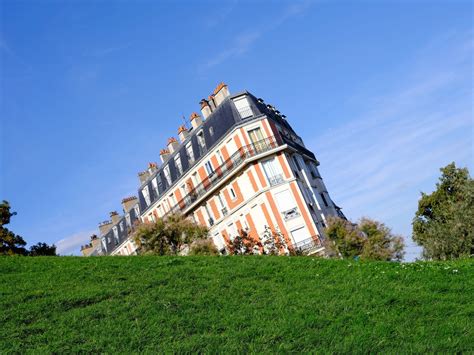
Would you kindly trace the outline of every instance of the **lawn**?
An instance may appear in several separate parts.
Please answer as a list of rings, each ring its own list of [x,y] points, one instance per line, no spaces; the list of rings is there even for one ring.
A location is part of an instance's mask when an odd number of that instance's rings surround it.
[[[126,352],[316,352],[388,352],[395,353],[418,352],[474,352],[474,261],[447,262],[443,263],[425,262],[408,264],[327,260],[304,257],[55,257],[47,258],[1,257],[0,296],[1,307],[0,318],[1,329],[0,352]]]

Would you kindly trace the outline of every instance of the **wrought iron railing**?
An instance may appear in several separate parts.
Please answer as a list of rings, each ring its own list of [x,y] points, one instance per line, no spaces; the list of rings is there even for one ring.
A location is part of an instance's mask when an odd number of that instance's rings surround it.
[[[309,253],[313,251],[322,247],[322,245],[319,239],[316,242],[312,237],[310,238],[309,238],[294,244],[293,247],[294,249],[304,253]]]
[[[269,178],[270,185],[273,186],[283,182],[284,180],[282,174],[277,174],[279,175],[275,175]]]
[[[171,208],[163,217],[167,216],[168,214],[180,212],[186,209],[207,193],[212,188],[215,186],[238,167],[242,165],[246,159],[276,148],[280,145],[275,138],[272,136],[267,138],[239,148],[233,155],[219,166],[211,177],[207,177],[203,182],[193,188],[185,197],[178,201],[176,205]]]

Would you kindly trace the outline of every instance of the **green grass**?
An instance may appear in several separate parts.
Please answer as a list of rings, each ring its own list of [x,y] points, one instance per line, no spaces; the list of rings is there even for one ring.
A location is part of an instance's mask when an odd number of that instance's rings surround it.
[[[374,262],[369,263],[296,257],[105,257],[18,258],[3,257],[0,261],[1,272],[0,281],[0,352],[122,352],[288,352],[386,352],[395,353],[418,352],[474,352],[474,261],[405,264]]]

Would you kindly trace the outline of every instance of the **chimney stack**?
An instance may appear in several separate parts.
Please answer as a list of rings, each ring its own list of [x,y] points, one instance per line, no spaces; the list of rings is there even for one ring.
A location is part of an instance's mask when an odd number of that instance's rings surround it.
[[[127,197],[122,200],[122,205],[124,213],[126,213],[130,211],[137,202],[138,200],[136,196],[129,196],[131,197]]]
[[[100,235],[102,236],[104,235],[111,229],[112,225],[112,221],[105,221],[101,223],[100,222],[99,227]]]
[[[150,176],[148,171],[141,171],[143,172],[139,172],[138,175],[140,182],[140,184],[143,184],[148,178]]]
[[[184,125],[183,125],[178,128],[178,136],[180,140],[181,143],[183,143],[186,139],[188,137],[189,133],[187,129]]]
[[[176,139],[177,138],[171,137],[168,139],[167,146],[170,153],[171,154],[178,150],[179,146],[179,144]]]
[[[170,154],[169,150],[167,149],[162,149],[160,152],[160,157],[163,163],[166,161]]]
[[[225,99],[226,97],[230,96],[230,91],[229,93],[228,87],[225,83],[221,82],[216,88],[213,93],[214,100],[216,107],[220,105]]]
[[[208,101],[206,99],[202,99],[200,102],[201,107],[201,111],[204,118],[206,119],[212,112],[211,108]]]
[[[110,212],[110,217],[112,221],[113,226],[114,225],[117,224],[120,220],[121,218],[117,211],[114,211]]]
[[[149,176],[151,176],[156,170],[157,172],[158,166],[156,162],[149,162],[147,171],[148,169]]]
[[[190,120],[193,127],[193,129],[197,129],[202,123],[203,122],[201,116],[199,115],[195,112],[193,112],[190,117]]]
[[[212,93],[208,98],[208,102],[210,106],[212,111],[214,111],[216,108],[217,107],[215,102],[214,100],[214,96]]]

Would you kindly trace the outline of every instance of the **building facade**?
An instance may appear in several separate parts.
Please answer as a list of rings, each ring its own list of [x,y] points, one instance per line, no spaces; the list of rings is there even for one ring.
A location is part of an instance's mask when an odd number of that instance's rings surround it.
[[[167,147],[160,151],[161,165],[151,164],[146,171],[139,173],[140,184],[136,209],[142,222],[153,222],[172,213],[180,213],[209,228],[210,236],[220,251],[224,254],[232,240],[242,230],[255,240],[259,240],[268,228],[281,234],[285,239],[288,246],[314,253],[322,252],[323,248],[321,242],[324,237],[324,229],[327,216],[344,216],[332,200],[318,170],[319,163],[313,153],[306,148],[302,139],[298,136],[284,116],[277,109],[246,91],[230,95],[227,85],[220,83],[209,98],[201,100],[201,114],[193,113],[190,118],[192,127],[178,127],[179,142],[175,137],[168,138]],[[102,249],[105,254],[131,254],[135,252],[134,245],[125,234],[117,242],[109,241],[110,230],[101,235]],[[111,229],[122,223],[112,215]]]

